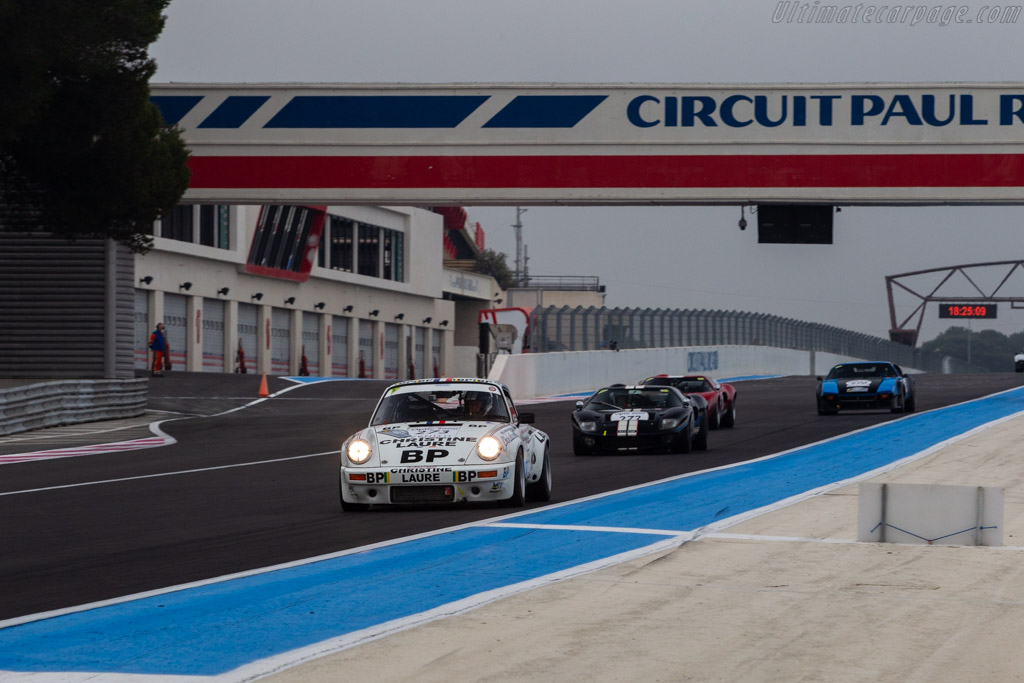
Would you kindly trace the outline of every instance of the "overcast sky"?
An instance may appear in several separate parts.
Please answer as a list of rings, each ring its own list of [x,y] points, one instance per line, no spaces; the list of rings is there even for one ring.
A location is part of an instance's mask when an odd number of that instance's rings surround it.
[[[775,0],[629,0],[515,0],[172,0],[164,33],[150,51],[159,66],[154,82],[446,82],[683,83],[1020,82],[1024,79],[1024,11],[1014,24],[987,23],[809,24],[772,20],[781,4]],[[738,229],[738,207],[530,207],[522,217],[531,275],[596,275],[607,286],[607,306],[725,309],[770,313],[886,336],[890,323],[884,276],[960,264],[1024,258],[1024,207],[848,207],[836,215],[833,245],[758,245],[755,220],[745,232]],[[487,246],[506,253],[513,265],[515,207],[469,207],[470,221],[479,221],[487,234]],[[994,328],[1008,334],[1024,329],[1024,313],[1003,304],[997,320],[973,322],[973,329]],[[946,327],[933,307],[925,317],[921,340],[929,339]],[[922,7],[963,8],[968,20],[990,1]],[[898,313],[905,318],[917,302],[901,297]],[[1015,294],[1024,295],[1024,277],[1014,278]]]

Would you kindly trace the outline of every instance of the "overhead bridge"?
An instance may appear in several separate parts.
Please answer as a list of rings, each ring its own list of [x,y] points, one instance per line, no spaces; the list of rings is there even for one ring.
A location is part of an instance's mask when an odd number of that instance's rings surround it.
[[[465,204],[734,204],[785,203],[886,205],[891,204],[1017,204],[1024,200],[1024,85],[1003,83],[678,85],[664,84],[290,84],[153,84],[152,97],[168,123],[179,126],[192,153],[192,180],[184,201],[230,203]]]

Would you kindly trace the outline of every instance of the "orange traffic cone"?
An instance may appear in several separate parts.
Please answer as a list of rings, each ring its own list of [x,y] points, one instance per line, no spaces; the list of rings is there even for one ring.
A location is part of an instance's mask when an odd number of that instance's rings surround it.
[[[267,377],[266,373],[263,373],[260,385],[259,392],[259,398],[265,398],[269,397],[269,394],[267,381]]]

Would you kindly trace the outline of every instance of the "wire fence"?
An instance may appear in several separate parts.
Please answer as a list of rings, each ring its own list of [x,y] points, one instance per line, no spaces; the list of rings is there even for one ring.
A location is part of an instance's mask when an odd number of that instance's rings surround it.
[[[871,360],[887,360],[909,368],[938,373],[980,373],[988,370],[959,359],[861,333],[822,324],[802,321],[766,314],[716,310],[613,308],[553,306],[535,308],[530,315],[530,352],[543,352],[702,346],[741,345],[767,346],[828,353]]]

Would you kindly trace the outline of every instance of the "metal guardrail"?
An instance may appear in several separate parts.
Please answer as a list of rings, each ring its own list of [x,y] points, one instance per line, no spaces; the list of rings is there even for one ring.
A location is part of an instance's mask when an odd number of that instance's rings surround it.
[[[599,276],[528,276],[517,281],[510,289],[520,288],[535,289],[541,289],[549,291],[582,291],[601,292],[605,291],[599,280]]]
[[[938,373],[981,373],[989,370],[952,357],[929,352],[886,339],[822,324],[802,321],[766,314],[718,310],[613,308],[553,306],[536,308],[531,312],[529,345],[532,352],[573,351],[698,346],[741,345],[766,346],[832,353],[855,358],[888,360],[909,368]]]
[[[146,411],[148,396],[148,378],[135,379],[63,380],[31,384],[0,390],[0,436],[41,428],[138,416]]]

